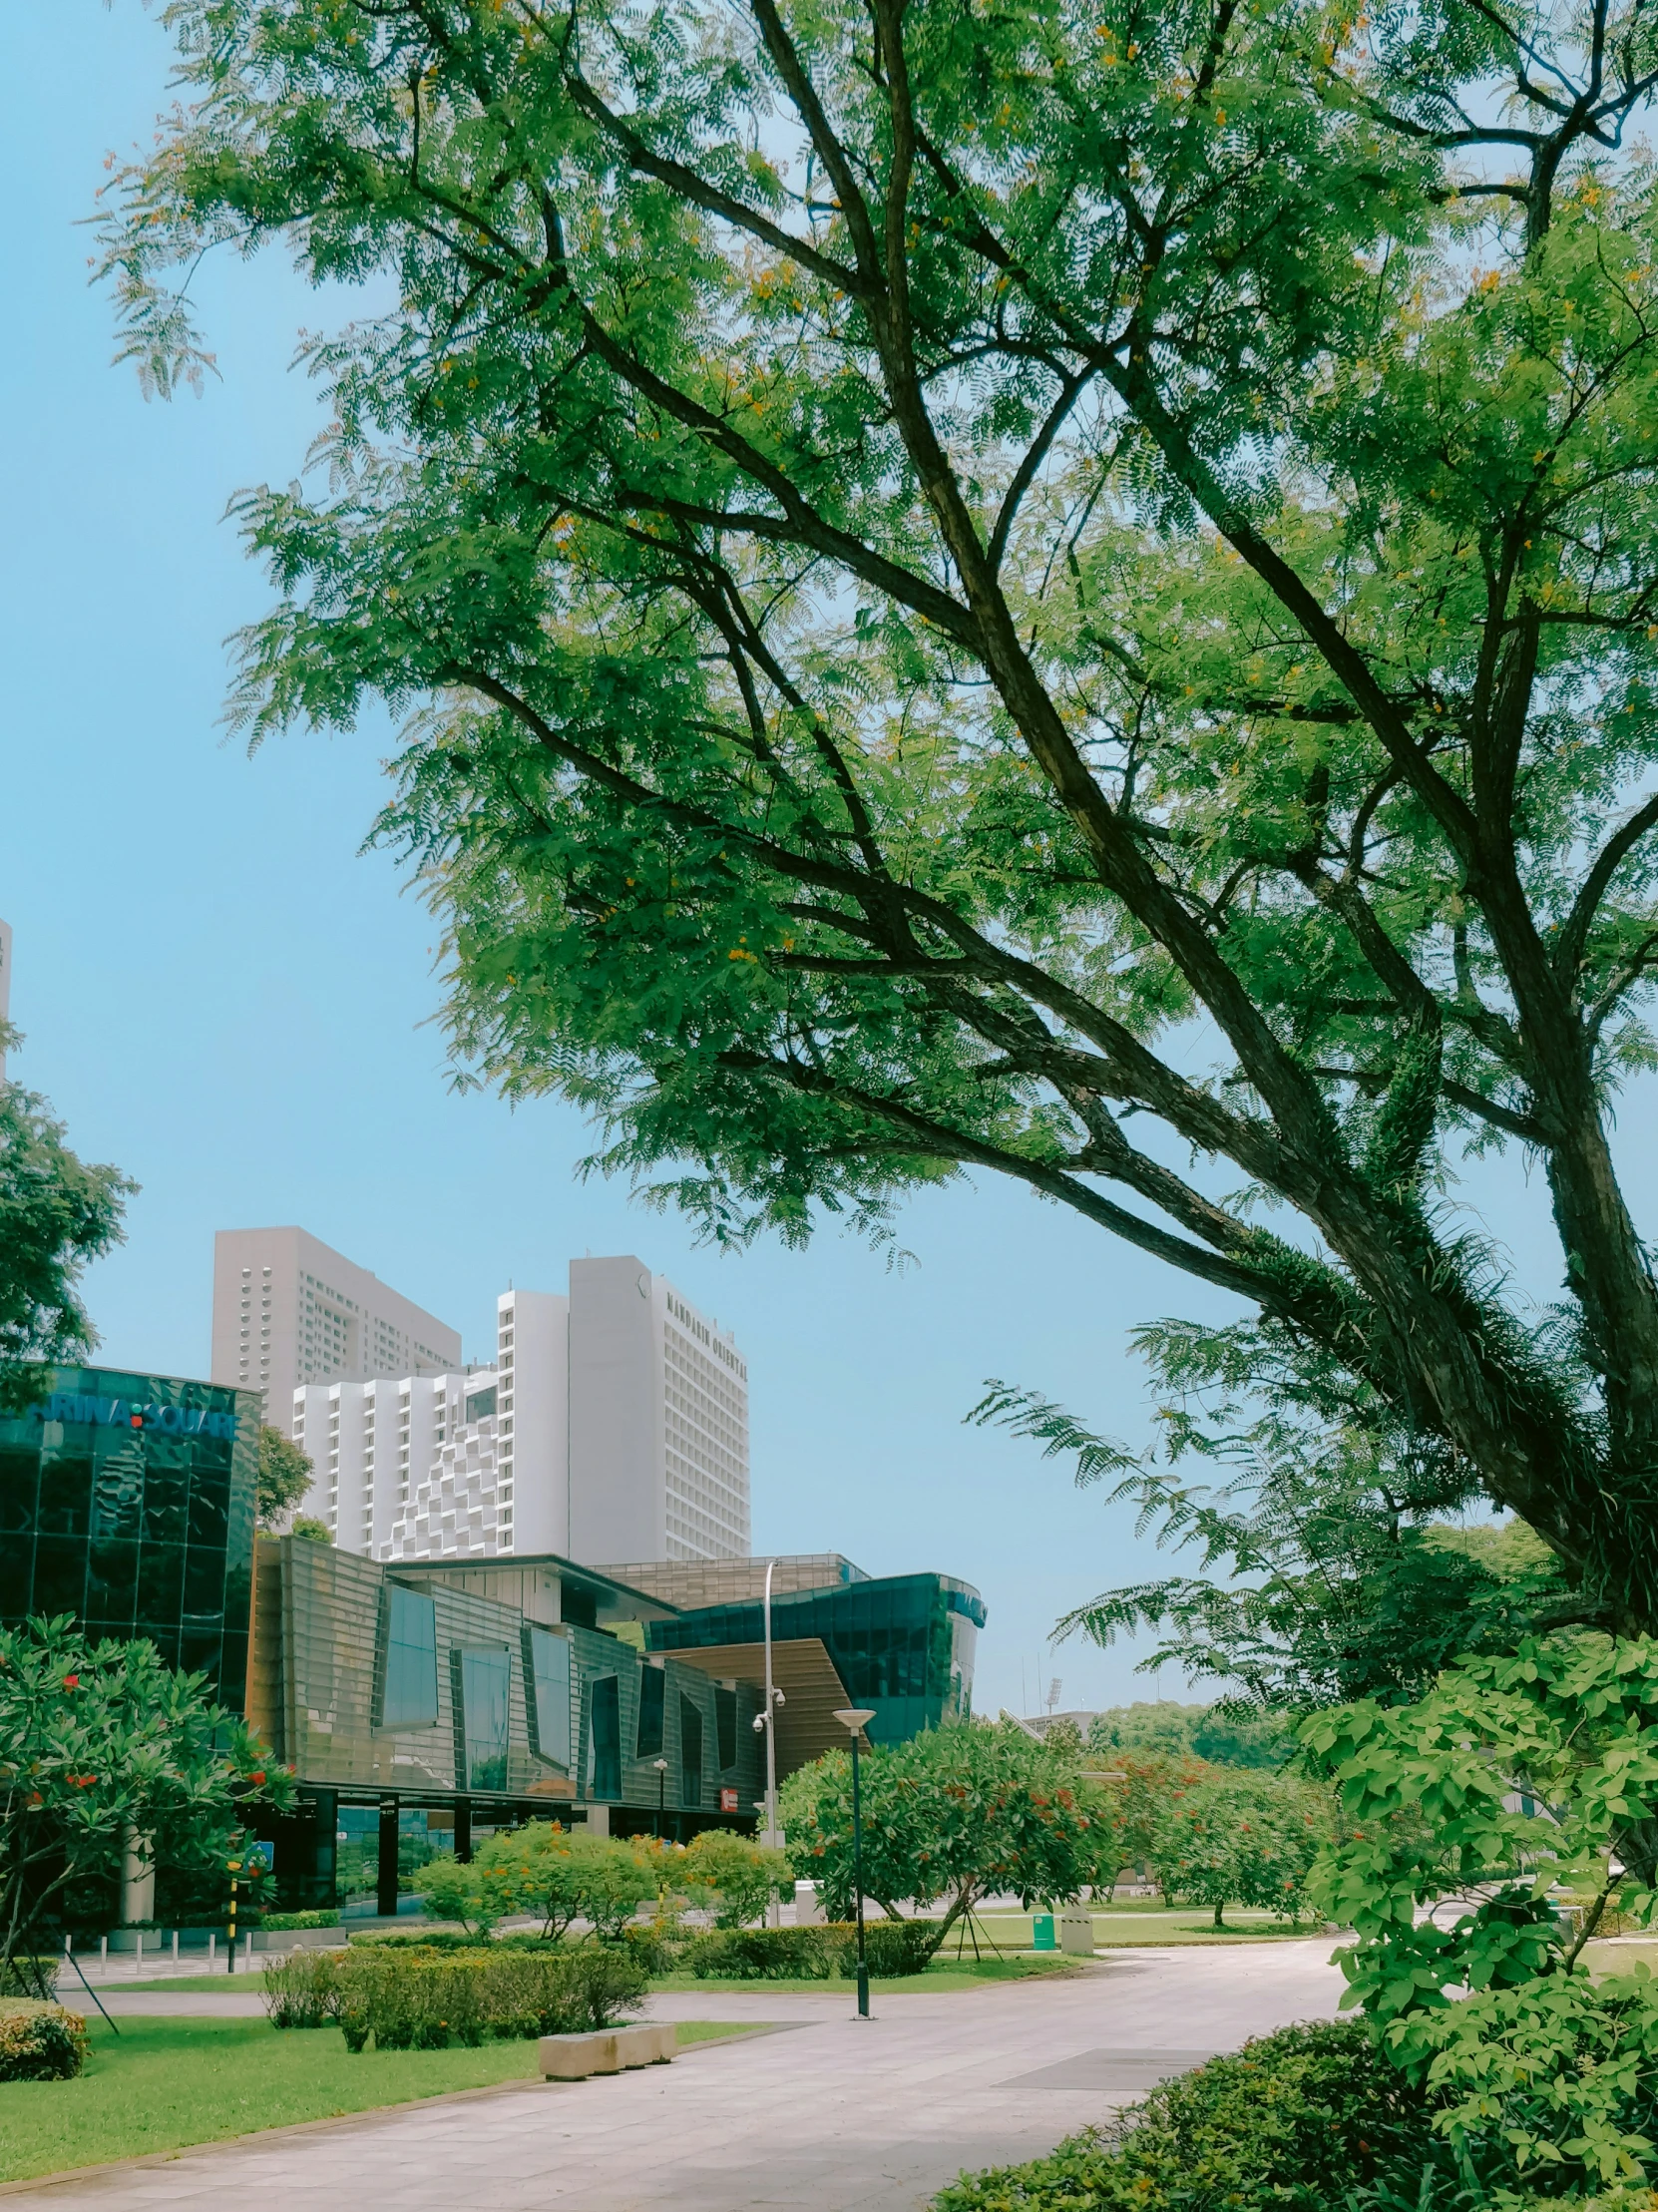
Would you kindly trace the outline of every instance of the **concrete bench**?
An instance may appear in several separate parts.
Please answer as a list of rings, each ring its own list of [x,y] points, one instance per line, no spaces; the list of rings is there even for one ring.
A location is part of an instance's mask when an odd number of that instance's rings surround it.
[[[544,2079],[571,2080],[671,2061],[677,2041],[673,2022],[650,2022],[622,2027],[545,2036],[539,2039],[539,2063]]]

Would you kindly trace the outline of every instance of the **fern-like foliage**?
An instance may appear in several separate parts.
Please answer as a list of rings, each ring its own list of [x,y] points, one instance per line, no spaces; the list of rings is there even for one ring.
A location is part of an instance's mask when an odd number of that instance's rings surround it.
[[[1193,1570],[1110,1588],[1064,1615],[1055,1634],[1083,1633],[1099,1645],[1149,1630],[1158,1638],[1138,1671],[1170,1665],[1217,1692],[1226,1711],[1284,1711],[1363,1696],[1410,1697],[1459,1652],[1504,1647],[1526,1629],[1588,1614],[1572,1596],[1552,1552],[1522,1524],[1460,1523],[1479,1489],[1438,1438],[1413,1434],[1381,1399],[1323,1355],[1270,1326],[1211,1327],[1168,1320],[1136,1332],[1161,1392],[1158,1445],[1139,1453],[1097,1433],[1041,1394],[995,1380],[969,1418],[1039,1444],[1043,1457],[1072,1460],[1078,1487],[1108,1485],[1107,1500],[1136,1506],[1136,1533],[1188,1557]],[[1185,1475],[1191,1462],[1204,1463],[1207,1481]]]

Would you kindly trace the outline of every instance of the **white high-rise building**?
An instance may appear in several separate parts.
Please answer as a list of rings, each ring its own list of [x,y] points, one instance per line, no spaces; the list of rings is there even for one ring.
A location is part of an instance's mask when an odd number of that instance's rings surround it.
[[[633,1256],[572,1262],[569,1295],[512,1290],[498,1299],[496,1367],[466,1375],[302,1389],[295,1394],[293,1433],[316,1464],[317,1480],[303,1510],[326,1521],[339,1546],[379,1558],[558,1553],[591,1564],[618,1557],[680,1561],[748,1556],[750,1542],[746,1364],[730,1337]]]
[[[215,1235],[210,1379],[217,1384],[264,1391],[267,1417],[282,1422],[298,1387],[325,1382],[430,1376],[463,1368],[461,1337],[457,1332],[297,1226],[221,1231]]]
[[[570,1268],[569,1556],[578,1561],[707,1558],[747,1554],[750,1548],[747,1366],[729,1333],[722,1333],[667,1281],[628,1256],[573,1261]]]
[[[496,1377],[491,1370],[456,1370],[443,1374],[302,1386],[292,1394],[291,1436],[313,1463],[313,1483],[297,1512],[323,1522],[338,1548],[376,1558],[392,1557],[397,1531],[444,1451],[472,1425],[494,1417]]]

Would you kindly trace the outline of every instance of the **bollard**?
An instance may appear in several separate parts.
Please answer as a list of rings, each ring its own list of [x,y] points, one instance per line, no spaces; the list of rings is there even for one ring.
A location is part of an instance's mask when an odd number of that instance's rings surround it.
[[[216,1934],[210,1932],[208,1938],[207,1960],[209,1972],[213,1967],[216,1943]]]
[[[144,1949],[144,1933],[142,1929],[136,1932],[136,1964],[135,1973],[136,1977],[142,1977]]]
[[[180,1956],[180,1933],[176,1928],[172,1935],[172,1962],[176,1970],[179,1964]]]
[[[100,1965],[101,1971],[107,1970],[108,1958],[108,1939],[106,1935],[100,1939]]]

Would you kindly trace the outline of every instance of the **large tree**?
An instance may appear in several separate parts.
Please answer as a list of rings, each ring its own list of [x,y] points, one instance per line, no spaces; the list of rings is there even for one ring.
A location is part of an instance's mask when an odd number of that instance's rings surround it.
[[[124,1200],[138,1187],[112,1165],[86,1163],[65,1143],[65,1131],[43,1099],[16,1084],[0,1081],[0,1412],[13,1411],[42,1388],[49,1365],[83,1359],[99,1342],[78,1290],[85,1266],[122,1240]],[[18,1043],[16,1033],[0,1023],[0,1043]]]
[[[607,1162],[667,1183],[718,1235],[799,1234],[823,1204],[882,1229],[902,1190],[968,1168],[1006,1173],[1339,1361],[1542,1534],[1613,1622],[1658,1625],[1658,1295],[1609,1142],[1609,1096],[1651,1057],[1658,586],[1658,259],[1651,172],[1633,146],[1658,66],[1658,35],[1639,1],[1095,0],[614,5],[612,0],[171,0],[185,102],[115,185],[108,252],[133,354],[163,387],[203,366],[186,294],[203,251],[282,240],[311,277],[363,286],[361,317],[304,347],[333,404],[312,477],[238,502],[280,600],[243,641],[240,712],[253,739],[295,717],[348,725],[369,697],[421,706],[391,816],[447,922],[454,1044],[472,1073],[521,1097],[561,1088],[609,1122]],[[1441,1199],[1460,1145],[1523,1149],[1553,1206],[1566,1302],[1539,1320]]]

